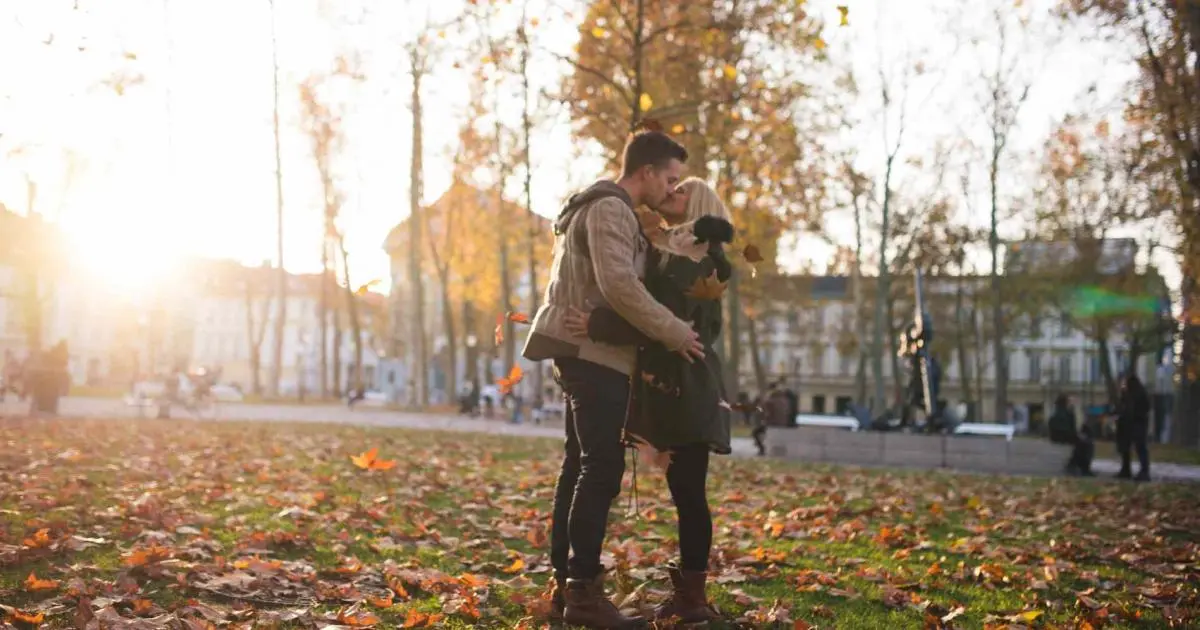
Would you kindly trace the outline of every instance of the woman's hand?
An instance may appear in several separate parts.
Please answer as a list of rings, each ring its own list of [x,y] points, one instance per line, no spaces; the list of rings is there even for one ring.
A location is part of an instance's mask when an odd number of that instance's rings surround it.
[[[565,318],[565,326],[568,332],[577,337],[588,337],[588,324],[590,317],[590,313],[581,311],[573,307],[569,307],[569,310]]]

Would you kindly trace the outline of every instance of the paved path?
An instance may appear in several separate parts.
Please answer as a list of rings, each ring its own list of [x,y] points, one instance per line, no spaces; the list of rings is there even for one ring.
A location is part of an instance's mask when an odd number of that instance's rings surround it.
[[[234,421],[319,422],[372,426],[455,431],[543,437],[563,437],[562,426],[541,426],[528,423],[515,425],[499,419],[488,420],[467,418],[459,415],[395,411],[361,406],[352,411],[344,405],[324,404],[291,405],[276,404],[219,403],[216,414],[218,420]],[[154,417],[155,409],[129,407],[121,399],[69,397],[60,402],[61,415],[68,417],[118,418]],[[1153,478],[1163,480],[1200,482],[1200,466],[1164,463],[1152,463]],[[1099,477],[1110,476],[1119,471],[1119,462],[1111,459],[1097,459],[1092,466]],[[748,438],[734,438],[732,444],[734,456],[754,457],[754,443]],[[21,414],[27,407],[10,399],[0,404],[0,416]],[[1112,446],[1105,442],[1097,446],[1102,451]],[[186,417],[176,408],[174,416]]]

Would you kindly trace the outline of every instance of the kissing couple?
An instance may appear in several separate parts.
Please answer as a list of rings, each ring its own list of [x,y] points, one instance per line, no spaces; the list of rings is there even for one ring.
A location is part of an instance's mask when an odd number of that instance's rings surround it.
[[[704,594],[714,531],[706,491],[710,453],[730,453],[730,418],[715,344],[722,329],[722,292],[733,271],[722,247],[734,237],[729,212],[713,188],[697,177],[681,180],[687,149],[659,130],[634,133],[624,147],[620,179],[599,181],[569,199],[554,223],[555,243],[549,282],[522,354],[533,361],[550,360],[565,403],[565,449],[554,498],[550,540],[554,576],[550,591],[552,619],[592,628],[638,628],[653,620],[677,619],[690,624],[705,623],[718,615]],[[621,611],[606,597],[601,556],[610,507],[621,490],[627,444],[671,454],[665,475],[678,516],[679,561],[665,567],[673,591],[654,611],[650,620]]]

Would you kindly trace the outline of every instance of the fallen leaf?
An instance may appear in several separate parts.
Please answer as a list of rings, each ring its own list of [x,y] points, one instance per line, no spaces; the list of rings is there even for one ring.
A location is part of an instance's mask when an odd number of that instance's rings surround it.
[[[32,592],[48,590],[53,590],[57,588],[59,584],[57,580],[41,579],[37,578],[35,573],[31,572],[24,582],[25,590]]]
[[[363,453],[358,455],[352,455],[350,458],[354,465],[361,469],[368,470],[389,470],[396,465],[396,460],[382,460],[378,459],[378,448],[374,447]]]

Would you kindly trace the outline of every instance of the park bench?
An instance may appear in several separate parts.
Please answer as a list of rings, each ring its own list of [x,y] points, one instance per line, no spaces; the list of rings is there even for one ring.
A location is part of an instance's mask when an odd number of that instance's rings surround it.
[[[859,422],[856,418],[845,416],[813,415],[811,414],[798,414],[795,419],[797,426],[850,429],[852,431],[858,431],[860,427]]]
[[[533,419],[535,423],[548,423],[553,421],[560,423],[565,420],[565,404],[559,401],[545,403],[542,408],[533,410]]]
[[[954,434],[959,435],[1000,436],[1006,437],[1008,441],[1012,440],[1015,433],[1015,429],[1012,425],[1002,424],[974,423],[960,423],[954,430]]]
[[[841,427],[809,425],[792,428],[769,427],[765,438],[768,455],[822,463],[931,469],[944,468],[957,470],[1014,474],[1053,475],[1061,473],[1070,454],[1070,446],[1053,444],[1041,439],[994,439],[1007,436],[1002,431],[990,434],[970,433],[949,436],[892,432],[848,431]]]

